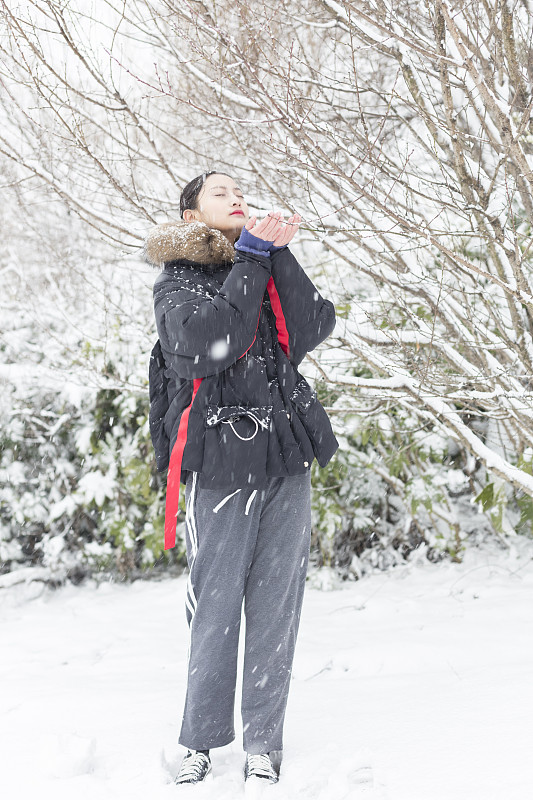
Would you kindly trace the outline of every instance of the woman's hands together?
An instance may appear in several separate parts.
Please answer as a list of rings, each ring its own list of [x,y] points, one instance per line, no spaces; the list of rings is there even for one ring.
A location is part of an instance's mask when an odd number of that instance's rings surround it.
[[[284,219],[281,211],[270,211],[259,223],[256,216],[251,217],[244,227],[254,236],[265,241],[272,242],[274,247],[284,247],[291,241],[297,232],[302,219],[299,214],[294,214],[286,220]]]

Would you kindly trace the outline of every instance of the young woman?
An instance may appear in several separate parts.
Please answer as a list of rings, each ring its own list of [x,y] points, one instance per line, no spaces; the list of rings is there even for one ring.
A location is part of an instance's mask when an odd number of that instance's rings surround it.
[[[310,470],[314,457],[323,468],[338,448],[328,417],[316,395],[297,369],[304,356],[332,332],[335,322],[334,306],[318,292],[288,248],[302,218],[295,214],[285,221],[280,212],[271,212],[263,219],[251,218],[242,191],[229,175],[211,171],[196,178],[183,189],[180,203],[181,221],[160,225],[146,239],[146,259],[163,270],[154,283],[154,302],[159,341],[153,351],[150,369],[150,426],[159,471],[168,469],[165,547],[173,547],[180,479],[186,486],[186,544],[189,569],[186,604],[189,638],[187,691],[179,742],[188,748],[175,783],[199,783],[211,770],[210,751],[234,740],[234,705],[238,646],[243,600],[246,621],[242,708],[245,779],[278,780],[283,744],[283,725],[307,570],[311,531]]]

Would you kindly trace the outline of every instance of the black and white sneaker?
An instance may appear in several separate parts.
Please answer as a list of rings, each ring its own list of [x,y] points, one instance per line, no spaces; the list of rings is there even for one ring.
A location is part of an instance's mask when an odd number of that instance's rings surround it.
[[[267,753],[256,755],[247,753],[244,769],[244,773],[245,781],[253,777],[255,777],[271,783],[277,783],[279,779],[279,775],[274,767],[269,754]]]
[[[189,750],[183,759],[178,775],[173,783],[178,784],[196,784],[205,780],[211,771],[211,763],[209,755],[199,751]]]

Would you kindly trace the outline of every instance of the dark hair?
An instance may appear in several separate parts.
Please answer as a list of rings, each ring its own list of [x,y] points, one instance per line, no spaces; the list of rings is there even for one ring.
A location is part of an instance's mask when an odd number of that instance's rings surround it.
[[[198,197],[203,186],[209,176],[215,174],[222,174],[231,177],[226,173],[215,170],[213,171],[205,172],[190,181],[183,189],[180,196],[180,217],[183,218],[184,211],[187,209],[195,210],[197,207],[197,203]]]

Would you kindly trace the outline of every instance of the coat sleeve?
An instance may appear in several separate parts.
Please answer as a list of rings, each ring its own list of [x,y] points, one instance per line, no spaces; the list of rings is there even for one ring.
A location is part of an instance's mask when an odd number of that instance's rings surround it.
[[[270,276],[271,264],[269,257],[236,252],[235,262],[228,276],[214,297],[207,296],[200,285],[169,277],[154,285],[154,307],[157,329],[167,364],[172,367],[180,377],[188,379],[201,378],[221,372],[237,361],[251,345],[256,333],[263,295]]]
[[[336,316],[333,303],[322,297],[288,248],[272,253],[272,276],[279,299],[288,334],[289,359],[297,365],[302,361],[307,352],[311,351],[331,334],[335,326]]]

